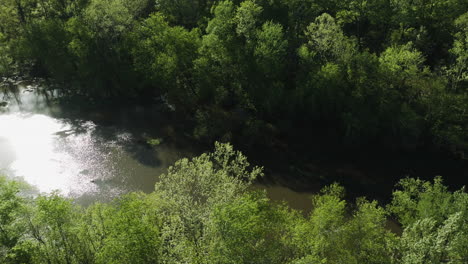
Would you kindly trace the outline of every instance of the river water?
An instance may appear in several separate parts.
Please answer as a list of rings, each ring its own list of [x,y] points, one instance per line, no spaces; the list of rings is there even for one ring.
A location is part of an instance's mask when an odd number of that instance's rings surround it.
[[[0,107],[0,174],[26,182],[33,187],[36,193],[49,193],[55,190],[83,205],[87,205],[96,201],[108,201],[130,191],[138,191],[151,192],[160,174],[164,173],[169,166],[182,157],[190,157],[200,153],[187,142],[179,141],[173,134],[178,127],[172,125],[171,120],[167,120],[157,106],[115,107],[110,109],[84,110],[58,103],[54,92],[44,90],[34,84],[25,82],[4,86],[0,97],[0,101],[8,102],[8,107]],[[282,186],[269,186],[257,184],[255,188],[266,189],[269,197],[274,200],[285,200],[292,208],[309,210],[311,203],[309,193],[298,193]],[[150,137],[162,137],[162,144],[151,148],[145,141]]]

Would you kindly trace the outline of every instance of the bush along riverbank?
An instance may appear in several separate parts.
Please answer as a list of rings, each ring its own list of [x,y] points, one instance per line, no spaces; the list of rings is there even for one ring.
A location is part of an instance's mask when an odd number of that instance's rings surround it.
[[[306,216],[283,205],[270,202],[262,191],[252,191],[249,187],[253,180],[263,175],[263,168],[250,166],[245,156],[230,145],[217,143],[214,151],[191,159],[180,159],[160,179],[152,193],[130,193],[110,203],[96,203],[84,209],[57,193],[43,194],[36,197],[24,197],[24,187],[20,183],[0,178],[0,259],[3,263],[292,263],[465,263],[468,259],[467,215],[468,195],[463,189],[454,192],[448,191],[438,176],[432,182],[409,178],[401,180],[394,190],[391,202],[384,206],[364,198],[348,201],[344,200],[345,189],[337,184],[331,184],[310,199],[314,209]],[[388,215],[394,217],[401,225],[401,234],[394,234],[385,227]]]

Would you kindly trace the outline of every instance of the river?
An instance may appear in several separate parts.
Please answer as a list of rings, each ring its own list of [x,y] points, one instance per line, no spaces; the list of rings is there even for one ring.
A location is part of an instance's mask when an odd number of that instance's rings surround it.
[[[96,110],[82,109],[58,102],[56,92],[43,89],[35,82],[22,81],[14,84],[4,85],[0,98],[0,102],[8,102],[8,106],[0,108],[0,173],[14,179],[24,181],[33,187],[33,193],[49,193],[57,190],[64,196],[72,198],[79,204],[88,205],[96,201],[106,202],[125,193],[133,191],[151,192],[160,174],[164,173],[169,166],[182,157],[190,157],[199,154],[199,150],[188,142],[180,141],[173,131],[179,128],[161,112],[160,106],[127,106],[107,108]],[[266,189],[269,197],[273,200],[279,201],[284,200],[293,208],[304,210],[310,210],[310,193],[295,192],[285,186],[256,184],[254,188]],[[157,137],[162,139],[162,144],[152,147],[145,143],[148,137]]]

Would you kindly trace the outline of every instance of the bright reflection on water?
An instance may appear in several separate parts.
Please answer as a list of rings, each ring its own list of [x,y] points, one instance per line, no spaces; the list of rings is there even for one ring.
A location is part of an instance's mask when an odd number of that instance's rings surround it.
[[[57,134],[58,131],[70,129],[68,125],[52,118],[44,115],[39,114],[25,115],[17,113],[6,115],[1,115],[0,118],[1,129],[0,130],[1,148],[11,149],[8,154],[12,155],[13,160],[8,164],[1,164],[12,173],[17,176],[23,177],[28,182],[36,186],[42,191],[51,191],[57,189],[67,191],[72,183],[76,186],[79,182],[74,181],[74,172],[80,168],[79,164],[72,158],[70,154],[60,150],[59,145],[61,143]]]
[[[76,198],[83,205],[97,200],[106,201],[126,192],[139,190],[148,192],[152,190],[158,176],[171,164],[181,157],[191,153],[163,145],[152,149],[144,143],[145,133],[141,128],[148,127],[147,116],[143,115],[141,109],[123,109],[106,113],[86,113],[93,117],[98,117],[98,123],[87,118],[85,113],[70,115],[71,111],[63,109],[56,104],[50,102],[51,94],[41,93],[37,90],[31,90],[21,87],[20,89],[0,97],[0,101],[4,100],[9,102],[9,106],[0,110],[0,174],[22,179],[33,186],[40,192],[50,192],[56,190],[67,196]]]

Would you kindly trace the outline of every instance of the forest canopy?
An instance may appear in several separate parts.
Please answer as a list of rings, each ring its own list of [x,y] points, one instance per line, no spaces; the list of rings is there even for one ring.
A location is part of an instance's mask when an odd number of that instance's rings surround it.
[[[464,0],[430,0],[426,1],[390,0],[365,1],[361,0],[248,0],[244,1],[194,0],[2,0],[0,4],[0,75],[29,74],[51,78],[60,85],[64,94],[83,95],[102,100],[117,98],[165,98],[177,112],[181,113],[194,123],[193,136],[208,143],[218,140],[257,144],[272,144],[273,139],[287,137],[289,142],[299,139],[302,145],[318,134],[344,146],[377,146],[381,148],[414,149],[421,146],[442,147],[462,156],[468,147],[468,97],[467,93],[468,81],[468,2]]]
[[[34,197],[25,196],[25,187],[18,182],[0,178],[0,262],[5,264],[32,263],[133,263],[285,263],[294,264],[317,263],[379,263],[425,264],[448,263],[459,264],[468,262],[468,195],[464,189],[452,192],[444,186],[440,177],[436,177],[433,182],[407,178],[399,182],[388,205],[382,206],[378,202],[360,198],[353,202],[345,200],[345,189],[337,184],[328,185],[319,193],[311,197],[312,211],[307,214],[290,209],[286,204],[271,202],[264,191],[250,189],[252,181],[263,175],[263,168],[251,166],[243,154],[234,150],[230,144],[217,144],[213,153],[206,153],[192,159],[181,159],[174,164],[156,185],[153,193],[132,192],[109,203],[96,203],[88,207],[83,207],[57,193],[45,194]],[[387,226],[389,216],[401,223],[401,230],[394,234]]]

